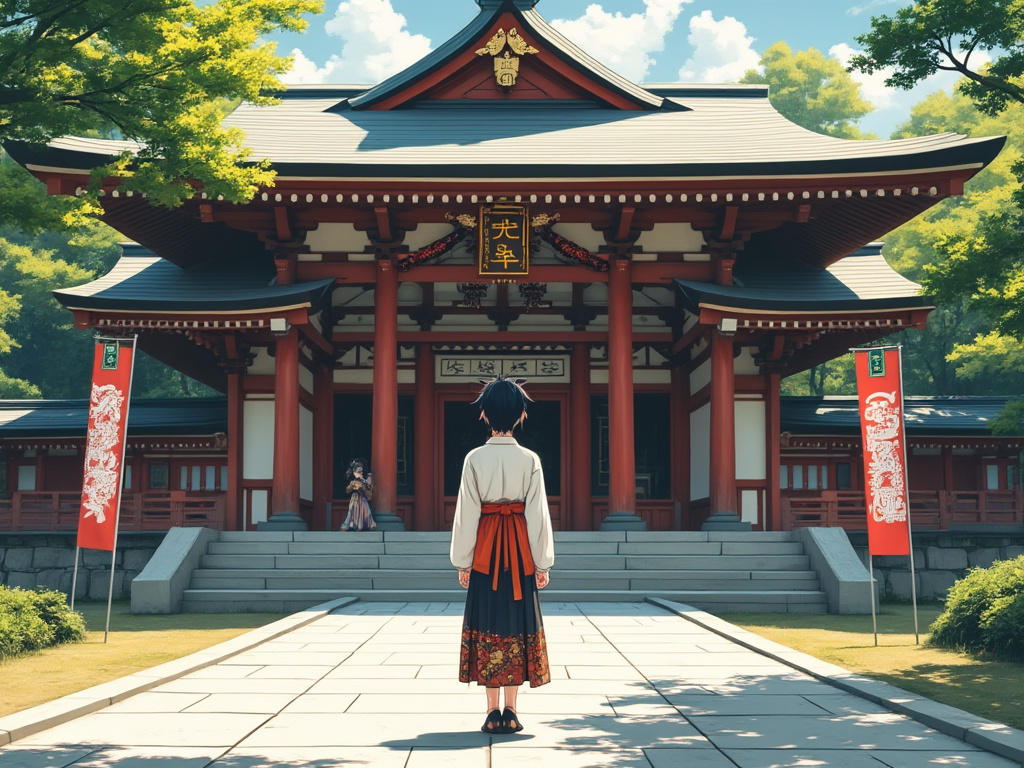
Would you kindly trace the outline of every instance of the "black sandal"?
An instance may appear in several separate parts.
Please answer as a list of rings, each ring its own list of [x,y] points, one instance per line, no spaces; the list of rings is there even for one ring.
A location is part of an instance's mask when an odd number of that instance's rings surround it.
[[[482,732],[490,734],[499,734],[503,733],[503,724],[502,716],[499,709],[495,708],[488,714],[484,724],[481,728]]]
[[[523,730],[523,726],[516,712],[507,706],[501,716],[502,732],[508,734],[519,732]]]

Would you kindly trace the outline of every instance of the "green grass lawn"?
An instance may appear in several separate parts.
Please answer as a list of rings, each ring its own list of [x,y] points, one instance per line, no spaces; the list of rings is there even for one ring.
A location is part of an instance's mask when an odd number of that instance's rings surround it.
[[[878,616],[879,646],[874,645],[871,616],[804,615],[798,614],[722,614],[722,618],[763,637],[858,673],[862,673],[931,699],[1024,730],[1024,664],[984,660],[969,655],[927,645],[928,627],[942,610],[942,605],[930,603],[918,606],[921,645],[915,645],[912,606],[899,604],[882,605]]]
[[[76,609],[86,617],[88,636],[84,642],[53,647],[28,655],[0,662],[0,717],[194,653],[282,618],[277,614],[211,614],[133,615],[127,602],[113,604],[108,642],[103,642],[106,617],[106,602],[100,603],[76,603]]]

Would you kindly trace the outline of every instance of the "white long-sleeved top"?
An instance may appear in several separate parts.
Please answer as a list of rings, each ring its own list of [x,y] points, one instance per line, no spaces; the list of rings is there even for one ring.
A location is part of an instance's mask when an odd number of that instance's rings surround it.
[[[523,447],[513,437],[492,437],[484,445],[469,452],[465,460],[454,519],[450,554],[452,565],[463,569],[472,567],[482,504],[506,501],[522,501],[525,505],[525,516],[535,568],[542,571],[550,570],[554,561],[553,534],[541,463],[537,454]]]

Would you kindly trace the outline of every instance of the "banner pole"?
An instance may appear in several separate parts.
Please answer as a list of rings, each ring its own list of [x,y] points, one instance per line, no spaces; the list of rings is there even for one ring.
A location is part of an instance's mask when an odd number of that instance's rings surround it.
[[[129,380],[125,402],[124,425],[125,423],[124,438],[121,445],[120,470],[121,477],[118,486],[115,510],[114,532],[110,576],[109,580],[108,597],[104,642],[106,644],[108,639],[112,604],[112,598],[116,560],[116,553],[125,471],[124,467],[128,438],[127,428],[131,402],[131,389],[134,371],[137,334],[131,337],[131,368],[129,374]]]
[[[871,591],[871,600],[872,616],[874,639],[874,644],[877,648],[878,644],[877,619],[875,605],[876,597],[876,592],[873,571],[873,557],[869,551],[868,555],[869,565],[869,587]]]
[[[74,611],[75,600],[80,553],[80,547],[76,545],[75,562],[73,572],[73,578],[71,587],[70,602],[70,609]]]
[[[903,435],[903,456],[904,476],[906,484],[907,504],[907,529],[909,548],[910,584],[914,621],[915,644],[920,645],[919,635],[918,610],[916,596],[916,579],[913,547],[912,522],[912,506],[910,502],[909,475],[909,466],[907,460],[906,434],[904,426]],[[897,345],[900,375],[901,413],[904,417],[903,422],[905,426],[905,410],[904,406],[905,398],[903,390],[902,345]]]

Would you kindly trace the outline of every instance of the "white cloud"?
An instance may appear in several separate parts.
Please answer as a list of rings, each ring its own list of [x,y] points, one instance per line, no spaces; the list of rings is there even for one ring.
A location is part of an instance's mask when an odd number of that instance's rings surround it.
[[[693,0],[644,0],[645,12],[625,15],[620,12],[610,13],[597,3],[588,6],[583,16],[576,19],[555,19],[550,23],[569,39],[614,71],[634,82],[641,82],[655,61],[650,55],[664,49],[666,35],[671,31],[683,5]]]
[[[712,82],[721,83],[738,81],[747,70],[759,67],[760,55],[752,46],[754,38],[747,35],[747,29],[743,23],[732,17],[726,16],[720,21],[715,20],[711,11],[706,11],[690,19],[688,39],[694,50],[693,54],[683,65],[679,72],[679,79],[684,82]]]
[[[869,74],[856,71],[850,73],[852,79],[861,84],[861,95],[875,107],[875,111],[859,121],[861,127],[870,130],[876,130],[876,124],[880,125],[884,122],[892,126],[910,118],[910,108],[930,94],[940,90],[952,91],[955,84],[961,77],[958,72],[939,71],[908,90],[887,87],[884,82],[892,73],[893,69],[888,67]],[[843,43],[832,46],[827,53],[846,68],[853,55],[863,52]],[[980,66],[991,59],[983,53],[975,51],[972,57],[972,64]]]
[[[362,84],[375,84],[398,72],[422,58],[431,51],[431,42],[426,36],[409,33],[406,18],[394,10],[390,0],[348,0],[339,4],[334,16],[325,24],[326,32],[343,40],[342,52],[333,56],[320,68],[298,49],[294,49],[295,64],[292,70],[281,79],[289,83],[305,83],[326,82]]]

